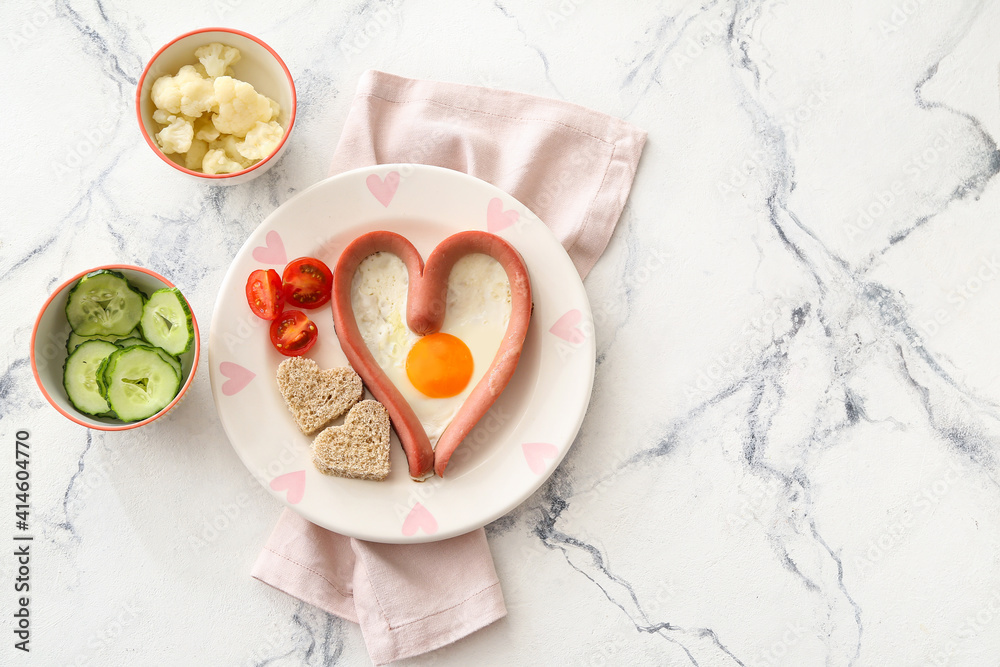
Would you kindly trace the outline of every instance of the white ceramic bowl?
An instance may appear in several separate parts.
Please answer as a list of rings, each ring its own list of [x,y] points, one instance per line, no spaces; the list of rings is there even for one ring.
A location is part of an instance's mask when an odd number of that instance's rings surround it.
[[[99,430],[110,431],[127,430],[144,425],[164,415],[178,403],[193,381],[200,354],[200,340],[197,322],[192,310],[192,320],[194,331],[194,340],[190,349],[180,356],[182,375],[182,385],[176,397],[160,412],[142,421],[126,423],[116,419],[86,415],[76,410],[67,398],[63,383],[63,367],[67,357],[66,342],[71,330],[65,312],[69,290],[81,278],[91,272],[103,269],[115,270],[123,274],[130,282],[148,295],[157,289],[175,287],[172,283],[158,274],[147,269],[129,265],[106,265],[87,270],[76,275],[57,287],[43,306],[36,320],[31,339],[30,359],[34,376],[42,393],[51,405],[64,416],[80,425]]]
[[[262,174],[275,164],[286,147],[295,122],[296,110],[296,95],[293,79],[285,64],[275,51],[258,38],[242,31],[226,28],[203,28],[179,36],[158,50],[147,64],[138,82],[136,97],[136,111],[141,132],[147,144],[165,162],[175,169],[195,177],[220,185],[232,185],[248,181]],[[239,49],[242,58],[233,65],[235,78],[250,83],[260,93],[278,102],[281,108],[278,122],[285,130],[281,143],[274,152],[246,169],[228,174],[211,175],[188,169],[180,161],[182,156],[163,154],[154,138],[160,127],[152,119],[155,108],[150,97],[150,90],[155,80],[164,75],[175,75],[182,66],[197,64],[195,49],[214,42],[219,42]]]

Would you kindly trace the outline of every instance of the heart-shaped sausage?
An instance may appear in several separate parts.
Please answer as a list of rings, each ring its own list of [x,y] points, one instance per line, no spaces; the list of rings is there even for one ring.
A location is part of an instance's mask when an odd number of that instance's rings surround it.
[[[523,259],[511,245],[496,235],[480,231],[460,232],[445,239],[430,254],[425,265],[415,247],[401,235],[385,231],[374,231],[358,237],[342,253],[335,271],[333,291],[333,314],[336,330],[346,356],[375,398],[386,406],[407,457],[411,478],[420,479],[432,470],[442,477],[451,455],[504,389],[515,371],[527,331],[532,308],[530,281]],[[507,276],[511,293],[511,315],[504,337],[488,370],[472,391],[433,449],[423,427],[409,404],[379,366],[364,342],[354,315],[351,296],[352,282],[356,270],[363,260],[376,252],[387,252],[398,256],[406,265],[409,276],[406,317],[409,329],[421,336],[436,332],[441,328],[446,310],[448,281],[452,267],[463,256],[474,253],[486,254],[499,262]]]

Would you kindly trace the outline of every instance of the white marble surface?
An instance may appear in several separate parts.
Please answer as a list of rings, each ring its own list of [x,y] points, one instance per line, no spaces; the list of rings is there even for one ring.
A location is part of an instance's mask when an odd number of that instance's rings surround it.
[[[902,665],[1000,665],[1000,352],[1000,189],[998,182],[1000,4],[968,0],[596,2],[543,0],[268,3],[257,0],[155,3],[10,0],[0,5],[1,94],[7,114],[0,171],[0,447],[2,538],[13,531],[12,450],[15,430],[29,428],[34,448],[33,653],[14,655],[11,633],[13,559],[0,558],[0,663],[50,665],[354,665],[368,662],[359,629],[253,581],[247,573],[281,508],[242,468],[215,418],[205,366],[179,410],[137,433],[90,433],[55,414],[33,385],[27,354],[33,316],[53,286],[79,270],[112,260],[141,264],[182,285],[207,333],[218,284],[244,238],[276,205],[323,177],[359,73],[371,66],[404,75],[502,87],[558,97],[624,117],[650,133],[628,208],[606,254],[586,282],[594,306],[600,359],[591,411],[572,451],[549,485],[488,530],[508,606],[507,618],[464,640],[407,664]],[[299,122],[281,164],[249,185],[216,190],[164,168],[140,138],[133,115],[134,85],[144,62],[162,43],[188,29],[217,23],[262,36],[285,58],[299,85]]]

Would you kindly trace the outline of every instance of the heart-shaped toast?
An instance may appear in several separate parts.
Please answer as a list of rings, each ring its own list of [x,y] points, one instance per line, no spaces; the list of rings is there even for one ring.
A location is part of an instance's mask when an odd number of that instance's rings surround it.
[[[381,481],[390,473],[390,419],[386,410],[378,401],[364,400],[350,409],[343,425],[328,427],[317,436],[312,444],[313,462],[319,471],[325,474],[357,479]]]
[[[278,388],[301,431],[307,435],[311,435],[333,420],[345,413],[363,397],[363,385],[360,376],[351,368],[345,367],[321,370],[315,362],[304,357],[290,357],[280,364],[277,371]]]
[[[415,247],[401,235],[385,231],[374,231],[358,237],[342,252],[335,271],[333,291],[333,314],[336,330],[346,356],[371,392],[387,409],[407,457],[411,478],[424,478],[432,470],[442,477],[451,455],[504,389],[515,371],[527,331],[532,308],[531,291],[527,268],[519,253],[506,241],[495,235],[480,231],[460,232],[445,239],[429,254],[425,265]],[[465,399],[434,447],[411,406],[375,360],[360,331],[352,305],[352,285],[356,270],[367,257],[380,252],[390,253],[402,259],[408,274],[406,305],[406,324],[415,335],[422,336],[438,332],[442,327],[448,302],[448,281],[452,268],[465,255],[480,253],[494,258],[506,274],[510,290],[510,315],[503,337],[488,369]]]

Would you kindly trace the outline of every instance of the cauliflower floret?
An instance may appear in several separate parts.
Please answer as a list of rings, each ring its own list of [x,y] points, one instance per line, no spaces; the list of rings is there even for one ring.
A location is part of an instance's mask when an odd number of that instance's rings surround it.
[[[156,121],[167,125],[161,131],[156,134],[156,139],[164,154],[185,153],[190,149],[194,133],[192,125],[186,118],[170,115],[163,120]]]
[[[182,113],[187,116],[196,117],[203,113],[212,109],[216,104],[214,87],[211,79],[203,78],[193,66],[187,65],[180,69],[177,75],[160,77],[153,84],[151,91],[151,97],[154,104],[157,108],[166,110],[174,114]]]
[[[174,114],[162,109],[157,109],[153,114],[154,121],[162,125],[170,125],[176,118],[180,118],[189,123],[194,123],[197,119],[192,117],[181,114]]]
[[[182,94],[179,86],[176,81],[174,76],[167,75],[158,78],[153,84],[151,88],[151,98],[155,106],[170,113],[180,113],[180,107]]]
[[[271,119],[272,111],[269,99],[265,96],[258,93],[251,84],[234,79],[228,76],[222,76],[214,80],[215,95],[218,102],[218,113],[213,115],[213,123],[221,133],[244,137],[255,125],[259,121],[267,122]]]
[[[280,107],[279,103],[272,99],[269,98],[268,97],[272,112],[270,120],[277,120],[280,113]]]
[[[211,142],[209,146],[210,149],[220,149],[224,151],[228,159],[232,160],[241,164],[243,168],[249,167],[254,161],[243,156],[239,151],[240,139],[232,135],[221,135],[218,140]]]
[[[257,122],[254,128],[248,132],[244,141],[237,144],[237,150],[243,157],[252,160],[259,160],[268,156],[277,148],[281,141],[284,132],[282,127],[275,120],[267,123]]]
[[[198,170],[202,168],[203,159],[208,150],[208,142],[196,138],[191,143],[190,148],[185,155],[185,166],[189,169],[194,170]]]
[[[195,51],[195,55],[209,76],[213,78],[228,74],[227,69],[241,59],[241,54],[237,48],[224,45],[216,42],[200,47]]]
[[[193,122],[195,134],[195,138],[201,140],[208,142],[217,140],[220,134],[213,124],[209,115],[203,115]]]
[[[225,151],[220,149],[209,149],[205,155],[202,162],[202,171],[206,174],[219,174],[230,173],[242,170],[244,167],[238,162],[232,160],[227,157]]]
[[[216,77],[211,77],[203,64],[199,62],[193,65],[198,73],[204,78],[213,79]],[[224,72],[224,75],[228,76],[235,77],[235,73],[232,67],[227,67]]]

